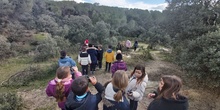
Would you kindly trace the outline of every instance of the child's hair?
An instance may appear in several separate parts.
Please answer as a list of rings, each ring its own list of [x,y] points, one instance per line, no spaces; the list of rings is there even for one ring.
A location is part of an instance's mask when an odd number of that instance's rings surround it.
[[[80,96],[84,94],[85,92],[86,94],[86,90],[87,92],[89,82],[87,77],[85,76],[81,76],[77,78],[73,81],[71,88],[73,93],[76,95]]]
[[[112,81],[112,83],[113,87],[118,90],[114,96],[114,99],[119,102],[122,98],[123,94],[124,91],[128,84],[128,77],[125,71],[123,70],[118,70],[118,72],[117,70],[113,76]]]
[[[55,95],[56,101],[60,102],[64,100],[66,98],[64,93],[65,89],[65,87],[62,82],[62,79],[67,78],[69,76],[70,72],[70,67],[66,66],[62,66],[64,67],[59,67],[56,71],[56,75],[58,79],[57,83],[56,84],[56,97]]]
[[[122,54],[120,53],[119,52],[116,56],[116,60],[122,60],[123,58]]]
[[[131,78],[134,74],[136,69],[137,70],[141,70],[142,73],[141,77],[137,78],[137,83],[138,85],[141,81],[142,82],[146,75],[145,71],[145,67],[139,64],[137,65],[136,65],[133,71],[130,76]]]
[[[163,77],[161,78],[164,83],[164,84],[161,90],[159,90],[159,94],[157,98],[161,98],[162,97],[167,99],[172,98],[176,99],[178,97],[176,97],[179,93],[180,90],[182,86],[182,80],[178,77],[174,75],[163,75],[165,76],[161,76]]]
[[[62,50],[61,52],[60,50],[60,54],[61,58],[65,58],[66,56],[66,51]]]
[[[112,45],[109,45],[108,48],[112,49]]]
[[[87,46],[91,47],[94,45],[90,44]]]

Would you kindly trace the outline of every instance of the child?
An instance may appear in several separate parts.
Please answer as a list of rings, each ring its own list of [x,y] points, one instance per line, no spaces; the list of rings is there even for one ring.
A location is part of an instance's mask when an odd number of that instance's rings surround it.
[[[154,98],[156,99],[152,101],[148,107],[148,109],[146,110],[188,110],[188,99],[184,96],[180,95],[179,92],[182,86],[182,82],[180,78],[174,75],[165,75],[164,77],[163,75],[159,83],[159,87],[157,92],[151,93],[148,94],[148,98]]]
[[[121,59],[124,59],[122,58],[122,54],[120,53],[119,52],[116,56],[116,60],[118,60],[114,62],[111,68],[112,76],[113,78],[114,73],[118,70],[123,70],[127,71],[127,67],[125,62]]]
[[[125,91],[124,93],[126,86],[127,88],[128,82],[128,77],[125,71],[123,70],[120,70],[116,71],[111,81],[112,82],[107,82],[105,91],[104,94],[105,92],[103,99],[103,110],[130,110],[129,105],[129,103],[125,96]]]
[[[48,83],[48,85],[46,89],[46,93],[48,96],[52,96],[55,97],[57,102],[58,102],[58,106],[63,110],[65,110],[65,106],[64,106],[66,99],[66,98],[68,95],[70,90],[70,86],[71,86],[73,79],[72,81],[72,76],[70,71],[70,67],[66,66],[62,66],[64,67],[59,67],[56,71],[56,78],[52,80]],[[76,72],[78,71],[76,67],[73,69],[76,70],[75,74],[76,76],[75,77],[81,76],[81,73],[80,72]]]
[[[130,50],[131,45],[131,41],[129,40],[127,40],[125,45],[128,51],[129,48]]]
[[[114,50],[113,52],[112,47],[110,44],[108,47],[108,50],[106,51],[104,56],[106,60],[106,66],[105,71],[106,71],[110,72],[111,64],[114,60]]]
[[[91,63],[91,58],[89,54],[87,53],[86,48],[87,47],[83,47],[82,50],[82,51],[78,56],[78,62],[81,66],[83,75],[88,75],[88,67]]]
[[[60,67],[65,66],[69,66],[71,71],[72,76],[73,74],[72,78],[74,79],[75,78],[74,75],[75,77],[73,70],[72,66],[73,67],[76,67],[76,64],[74,60],[69,56],[68,57],[66,51],[62,51],[64,50],[60,51],[60,55],[61,55],[60,59],[58,61],[58,66]]]
[[[90,74],[94,74],[95,73],[95,69],[97,64],[97,50],[96,52],[97,49],[93,46],[95,45],[89,44],[89,47],[87,49],[87,53],[90,54],[91,59],[90,70]]]
[[[138,47],[138,41],[135,41],[135,42],[133,46],[134,46],[134,50],[135,52]]]
[[[71,58],[72,57],[67,56],[66,51],[60,51],[60,55],[61,55],[60,59],[58,61],[58,65],[59,67],[64,66],[75,67],[76,65],[75,61]]]
[[[99,69],[103,68],[102,67],[103,51],[102,46],[102,45],[99,45],[98,47],[97,54],[98,52],[97,56]]]
[[[130,76],[130,78],[128,86],[126,89],[126,94],[127,92],[128,97],[130,100],[130,109],[133,110],[137,110],[138,105],[138,101],[142,100],[145,90],[148,80],[148,76],[145,72],[145,67],[141,65],[136,65],[136,66]]]
[[[86,75],[87,76],[82,76],[75,79],[72,84],[71,88],[72,90],[68,96],[67,100],[65,104],[66,110],[98,110],[98,103],[102,100],[101,95],[104,90],[104,87],[98,82],[94,76],[93,77],[89,77]],[[97,89],[98,93],[94,95],[89,91],[89,81]]]

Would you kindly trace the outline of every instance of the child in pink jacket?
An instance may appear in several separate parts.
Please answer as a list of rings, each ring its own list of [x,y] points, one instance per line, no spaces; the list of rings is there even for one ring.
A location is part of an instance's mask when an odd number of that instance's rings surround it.
[[[62,67],[59,67],[56,71],[56,75],[55,79],[51,80],[48,84],[47,88],[46,89],[46,93],[48,96],[52,96],[55,97],[57,102],[58,102],[58,106],[63,110],[65,110],[65,106],[66,98],[68,95],[71,89],[71,85],[73,81],[72,76],[70,71],[70,67],[66,66]],[[82,76],[81,72],[79,72],[77,67],[73,67],[75,74],[74,73],[75,77],[76,78],[80,76]]]

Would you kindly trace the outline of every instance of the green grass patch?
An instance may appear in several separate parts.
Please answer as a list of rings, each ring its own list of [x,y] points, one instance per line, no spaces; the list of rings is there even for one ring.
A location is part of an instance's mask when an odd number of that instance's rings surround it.
[[[37,41],[42,41],[46,39],[48,37],[43,33],[38,33],[40,34],[36,34],[32,37]]]
[[[19,71],[21,71],[28,67],[30,64],[31,58],[27,57],[15,57],[17,58],[12,58],[2,61],[0,65],[1,65],[0,72],[1,76],[0,78],[0,82],[2,82],[6,80],[12,75]]]
[[[34,81],[40,80],[44,80],[46,78],[50,78],[51,76],[55,76],[54,73],[57,67],[57,64],[46,65],[40,64],[42,65],[33,65],[29,67],[22,71],[18,72],[12,76],[6,81],[5,80],[2,84],[2,86],[10,86],[8,87],[12,86],[16,88],[19,88],[21,86],[29,86],[30,83]]]

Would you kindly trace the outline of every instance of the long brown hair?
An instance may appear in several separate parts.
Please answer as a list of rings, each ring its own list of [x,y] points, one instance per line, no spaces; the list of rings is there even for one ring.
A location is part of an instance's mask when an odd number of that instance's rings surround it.
[[[65,100],[66,98],[64,93],[65,89],[65,87],[62,82],[62,79],[67,78],[70,73],[70,67],[66,66],[64,67],[59,67],[56,71],[56,75],[58,79],[59,80],[61,81],[57,81],[56,86],[56,93],[55,97],[57,102],[61,102]]]
[[[117,70],[113,76],[112,80],[112,84],[114,88],[118,89],[118,90],[114,96],[114,99],[118,102],[122,99],[123,93],[125,90],[128,84],[128,77],[125,71],[123,70],[118,70],[118,72]]]
[[[145,77],[146,75],[145,71],[145,67],[139,64],[137,65],[136,65],[133,71],[130,75],[131,78],[134,74],[136,69],[137,70],[141,70],[142,74],[141,77],[137,78],[137,84],[141,83]]]
[[[165,76],[161,76],[163,77],[161,78],[164,83],[161,89],[160,91],[159,89],[159,94],[157,98],[157,99],[162,98],[162,97],[167,99],[174,98],[175,100],[177,99],[177,95],[178,95],[180,90],[182,86],[182,80],[178,77],[174,75],[163,75]]]

